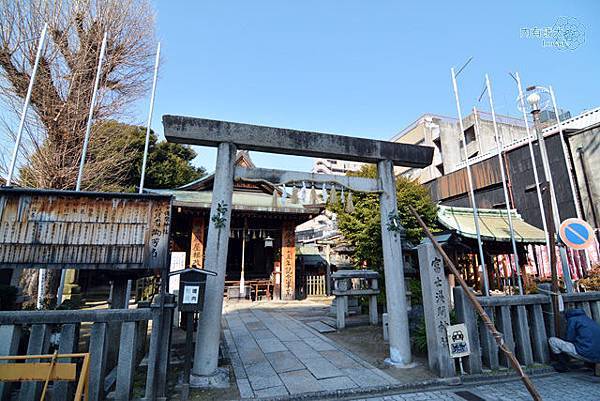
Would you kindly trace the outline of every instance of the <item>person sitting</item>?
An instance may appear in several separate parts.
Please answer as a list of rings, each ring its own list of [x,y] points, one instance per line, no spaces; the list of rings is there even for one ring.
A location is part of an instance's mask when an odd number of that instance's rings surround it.
[[[590,363],[600,363],[600,324],[591,319],[585,314],[584,310],[575,308],[567,310],[565,314],[567,325],[566,341],[557,337],[550,337],[548,341],[552,353],[556,355],[558,359],[558,363],[554,368],[560,372],[568,371],[568,363],[571,357]]]

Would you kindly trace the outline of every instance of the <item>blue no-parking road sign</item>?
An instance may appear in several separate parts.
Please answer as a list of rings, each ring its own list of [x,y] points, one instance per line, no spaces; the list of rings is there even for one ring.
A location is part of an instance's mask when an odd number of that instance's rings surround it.
[[[561,239],[568,247],[575,249],[584,249],[590,246],[594,241],[594,233],[592,228],[588,223],[581,219],[575,218],[571,218],[561,222],[559,233]]]

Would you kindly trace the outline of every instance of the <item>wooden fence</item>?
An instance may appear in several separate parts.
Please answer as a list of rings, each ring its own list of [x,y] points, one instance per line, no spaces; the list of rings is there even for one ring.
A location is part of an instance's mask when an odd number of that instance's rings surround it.
[[[326,275],[313,275],[315,276],[305,275],[305,280],[306,296],[326,296]]]
[[[149,401],[164,397],[166,388],[166,377],[170,336],[170,323],[174,306],[173,299],[167,296],[162,303],[159,296],[150,307],[136,309],[45,311],[22,311],[0,312],[0,355],[4,356],[21,354],[32,355],[48,354],[56,350],[61,354],[84,352],[90,352],[89,387],[89,401],[103,400],[114,387],[114,400],[125,401],[131,399],[134,375],[141,360],[148,352],[148,364],[145,383],[145,399]],[[5,382],[0,384],[0,399],[7,400],[17,394],[20,401],[31,401],[39,399],[42,384],[38,382],[23,383],[17,391],[17,384]],[[52,389],[52,401],[72,399],[72,384],[64,382],[55,382]],[[152,328],[148,339],[149,321]]]
[[[547,339],[551,336],[556,336],[555,328],[550,296],[546,295],[526,295],[521,296],[478,297],[479,301],[498,329],[503,334],[505,342],[517,357],[521,364],[528,365],[539,363],[545,364],[549,362],[550,356]],[[469,335],[471,354],[467,359],[467,363],[465,367],[469,373],[482,373],[483,366],[496,371],[502,366],[509,367],[509,362],[499,350],[494,340],[478,318],[475,311],[467,299],[463,291],[459,286],[453,289],[458,322],[466,324]],[[583,309],[589,317],[600,323],[600,292],[586,292],[588,293],[563,294],[565,308],[574,307]],[[565,327],[564,317],[560,316],[562,327]]]

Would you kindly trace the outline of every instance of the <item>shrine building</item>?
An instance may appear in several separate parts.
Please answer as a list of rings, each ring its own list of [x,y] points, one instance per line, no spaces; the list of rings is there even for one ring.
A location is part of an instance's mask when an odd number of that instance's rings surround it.
[[[296,300],[296,281],[295,229],[298,225],[311,219],[319,214],[324,205],[317,201],[309,201],[307,196],[293,198],[281,188],[263,180],[244,180],[236,178],[233,187],[231,226],[230,230],[225,281],[225,296],[236,298]],[[185,265],[211,270],[211,266],[205,265],[205,242],[207,237],[214,179],[212,174],[175,189],[147,189],[146,192],[173,195],[171,236],[170,240],[172,253],[183,258],[185,252]],[[249,169],[256,168],[247,151],[238,151],[234,166]]]

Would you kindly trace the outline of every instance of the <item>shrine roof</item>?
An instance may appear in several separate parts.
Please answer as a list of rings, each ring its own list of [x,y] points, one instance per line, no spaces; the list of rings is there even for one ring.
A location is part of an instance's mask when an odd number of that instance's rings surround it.
[[[313,215],[318,213],[320,209],[320,205],[307,205],[299,203],[292,203],[288,198],[284,205],[279,197],[277,200],[277,206],[273,206],[273,196],[268,194],[256,192],[234,191],[232,199],[232,210],[268,212],[273,213],[279,213],[302,214]],[[206,209],[210,209],[212,200],[212,191],[194,191],[166,189],[147,189],[146,192],[157,194],[171,195],[174,197],[173,204],[175,206]]]
[[[482,240],[487,241],[510,242],[511,238],[509,227],[508,216],[507,210],[491,209],[478,209],[480,231]],[[438,221],[445,227],[454,231],[461,236],[469,238],[476,239],[477,235],[475,225],[473,208],[453,207],[440,205],[437,213]],[[544,231],[524,221],[520,215],[515,210],[511,210],[511,214],[515,235],[515,241],[523,243],[545,243],[545,235]]]

